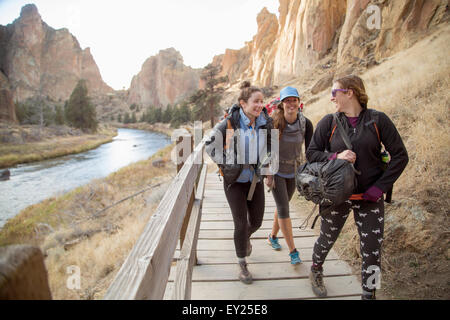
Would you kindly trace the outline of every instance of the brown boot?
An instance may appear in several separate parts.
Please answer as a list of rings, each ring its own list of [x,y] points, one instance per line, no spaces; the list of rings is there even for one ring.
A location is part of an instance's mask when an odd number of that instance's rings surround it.
[[[370,292],[363,290],[363,294],[361,296],[361,300],[376,300],[376,297],[375,290],[371,292]]]
[[[239,276],[239,280],[244,283],[247,284],[251,284],[253,280],[252,277],[251,273],[249,272],[247,267],[247,263],[245,261],[243,262],[239,262],[240,271]]]
[[[312,287],[312,289],[315,295],[319,297],[326,297],[327,295],[327,291],[323,281],[323,270],[320,266],[320,268],[311,267],[310,279]]]

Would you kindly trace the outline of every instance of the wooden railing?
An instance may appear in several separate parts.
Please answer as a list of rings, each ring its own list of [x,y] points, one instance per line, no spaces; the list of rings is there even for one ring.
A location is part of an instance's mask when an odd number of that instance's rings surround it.
[[[196,252],[199,231],[202,212],[202,203],[207,170],[207,165],[204,164],[200,175],[197,189],[195,193],[195,198],[186,233],[177,264],[172,299],[175,300],[191,300],[191,290],[192,274],[193,268],[197,261]]]
[[[192,270],[196,260],[196,251],[200,220],[203,194],[207,166],[203,164],[204,139],[195,148],[189,156],[169,187],[155,212],[150,219],[136,243],[107,291],[104,299],[121,299],[140,300],[163,299],[176,247],[181,234],[180,245],[181,249],[177,265],[172,299],[190,299]]]

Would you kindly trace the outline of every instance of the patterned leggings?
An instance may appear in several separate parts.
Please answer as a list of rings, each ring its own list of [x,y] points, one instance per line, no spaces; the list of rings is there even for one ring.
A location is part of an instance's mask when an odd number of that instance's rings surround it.
[[[320,235],[314,246],[313,257],[313,263],[316,265],[322,265],[327,255],[340,233],[352,208],[354,213],[354,218],[360,238],[360,250],[362,258],[362,284],[363,290],[371,292],[375,289],[375,277],[370,277],[374,274],[381,271],[381,248],[383,240],[384,226],[384,201],[382,197],[378,202],[358,201],[347,201],[338,207],[324,218],[321,218],[321,228]]]

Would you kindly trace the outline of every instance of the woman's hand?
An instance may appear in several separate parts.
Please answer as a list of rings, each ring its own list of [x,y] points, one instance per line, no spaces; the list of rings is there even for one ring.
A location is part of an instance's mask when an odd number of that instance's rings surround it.
[[[339,159],[346,160],[352,163],[355,163],[356,159],[356,155],[353,151],[349,150],[346,150],[342,152],[337,154],[337,158]]]
[[[267,187],[269,188],[273,188],[274,186],[274,180],[272,175],[268,175],[270,176],[266,176],[265,182]]]

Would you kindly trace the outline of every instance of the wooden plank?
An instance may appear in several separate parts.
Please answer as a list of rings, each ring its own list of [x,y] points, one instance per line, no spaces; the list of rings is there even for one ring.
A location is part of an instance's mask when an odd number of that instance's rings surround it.
[[[356,294],[358,295],[353,295],[343,296],[327,298],[317,298],[319,297],[310,300],[361,300],[361,294]]]
[[[230,250],[235,250],[234,240],[220,239],[215,240],[211,240],[207,239],[207,240],[200,239],[198,242],[197,250],[215,250],[219,251]],[[317,239],[314,235],[309,237],[304,237],[296,239],[295,243],[296,243],[298,249],[305,248],[313,248],[314,244]],[[251,243],[253,247],[253,250],[259,250],[263,249],[266,250],[269,245],[265,239],[251,239]]]
[[[267,263],[253,264],[249,263],[248,267],[253,276],[253,280],[265,280],[288,279],[308,278],[310,273],[311,263],[304,263],[294,266],[291,265],[289,261],[283,262]],[[224,264],[204,265],[196,266],[192,275],[192,281],[233,281],[238,280],[239,268],[236,262],[235,264]],[[339,276],[352,275],[352,271],[348,264],[339,260],[333,260],[328,263],[324,269],[324,277],[331,276]],[[174,281],[176,268],[172,267],[171,272],[169,277],[169,281]]]
[[[210,214],[204,215],[203,214],[202,221],[233,221],[233,218],[231,213],[218,213],[214,214]],[[273,221],[274,215],[274,213],[269,211],[270,212],[265,212],[264,216],[264,220],[270,221],[269,220]]]
[[[223,201],[206,201],[206,198],[204,198],[203,207],[206,208],[229,208],[229,205],[225,198]],[[264,207],[272,208],[274,211],[276,207],[275,204],[276,203],[270,203]]]
[[[355,295],[344,295],[333,297],[317,298],[319,297],[308,299],[309,300],[361,300],[361,294],[359,293]],[[166,288],[166,292],[163,298],[165,300],[170,300],[172,296],[173,286],[173,282],[169,282]]]
[[[273,280],[260,280],[254,281],[250,286],[238,281],[210,282],[193,282],[192,287],[192,300],[251,300],[304,299],[317,299],[311,288],[310,279],[303,279]],[[361,294],[361,286],[357,276],[349,275],[351,276],[328,277],[324,277],[324,282],[328,292],[326,299],[340,298],[345,299],[348,297],[352,300],[356,296]],[[172,283],[167,286],[170,287]]]
[[[188,158],[184,166],[173,180],[158,207],[145,227],[143,232],[132,249],[107,291],[104,298],[108,300],[129,299],[137,300],[152,299],[161,299],[164,294],[174,253],[190,196],[202,162],[200,161],[204,147],[204,143],[200,143]]]
[[[198,187],[195,193],[195,198],[191,214],[187,228],[185,237],[180,254],[179,260],[177,263],[175,275],[175,286],[173,292],[173,300],[189,300],[191,296],[191,288],[193,267],[196,262],[196,252],[201,216],[201,207],[204,187],[203,188],[207,170],[207,164],[204,163],[198,183]]]
[[[227,214],[231,215],[231,211],[229,207],[223,208],[214,208],[208,207],[210,208],[203,208],[202,212],[204,217],[207,215],[212,214]],[[275,210],[275,207],[269,207],[265,206],[265,213],[273,214]]]
[[[204,230],[219,230],[234,229],[234,223],[231,221],[202,221],[201,224],[201,229]],[[273,221],[268,220],[264,220],[261,227],[263,229],[271,229]],[[300,225],[303,221],[304,220],[298,219],[291,219],[292,221],[293,226],[295,226]]]
[[[224,208],[229,208],[229,205],[225,197],[206,197],[205,195],[204,200],[204,204],[205,204],[207,208],[215,207]],[[269,201],[265,201],[264,206],[265,204],[265,207],[273,208],[274,211],[276,207],[276,203],[274,202]]]
[[[214,188],[210,187],[213,185],[205,185],[205,195],[225,195],[225,193],[223,187],[217,186],[219,188]]]
[[[197,252],[198,262],[199,265],[210,264],[235,264],[237,260],[235,250],[222,251],[212,250],[199,251]],[[280,262],[289,262],[290,260],[286,246],[280,251],[276,251],[267,246],[266,249],[262,248],[254,251],[251,256],[246,258],[248,263],[257,263]],[[313,248],[299,248],[298,250],[303,263],[312,262]],[[324,266],[325,268],[329,262],[329,261],[339,259],[339,257],[334,250],[331,250],[327,256]]]
[[[199,239],[234,239],[234,230],[228,229],[230,230],[200,230]],[[297,228],[293,228],[293,237],[295,238],[311,236],[316,236],[313,230],[308,230],[302,231]],[[251,235],[251,239],[267,239],[269,232],[270,234],[270,229],[260,229]],[[277,237],[281,238],[280,243],[283,247],[284,243],[284,237],[280,231]]]

